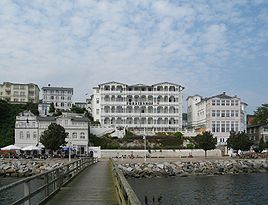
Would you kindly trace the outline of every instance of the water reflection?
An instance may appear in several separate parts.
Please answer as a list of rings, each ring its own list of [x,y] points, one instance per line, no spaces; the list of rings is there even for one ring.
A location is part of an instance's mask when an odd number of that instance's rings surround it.
[[[221,205],[230,204],[265,204],[268,200],[268,173],[262,173],[260,174],[234,175],[212,176],[202,176],[182,178],[180,177],[158,178],[148,179],[139,179],[129,178],[128,181],[138,196],[143,205],[148,205],[158,204],[165,205],[194,204],[223,204]],[[159,203],[156,199],[161,195],[162,199]],[[147,204],[145,202],[145,197],[147,197]]]

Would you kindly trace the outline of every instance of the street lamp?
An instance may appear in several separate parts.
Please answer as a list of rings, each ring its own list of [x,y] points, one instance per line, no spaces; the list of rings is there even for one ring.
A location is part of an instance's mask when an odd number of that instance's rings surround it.
[[[70,138],[69,133],[67,133],[68,145],[68,152],[69,158],[69,162],[71,162],[71,142]]]
[[[146,162],[146,136],[144,134],[143,138],[144,142],[144,149],[145,153],[144,158],[144,162]]]

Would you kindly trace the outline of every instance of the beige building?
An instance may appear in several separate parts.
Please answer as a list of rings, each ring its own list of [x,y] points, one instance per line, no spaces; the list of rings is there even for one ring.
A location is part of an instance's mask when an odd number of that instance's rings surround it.
[[[40,90],[38,86],[38,85],[32,83],[26,84],[15,83],[7,82],[2,83],[4,84],[0,84],[0,99],[5,100],[9,102],[18,103],[26,103],[30,102],[35,103],[39,103],[39,94]]]

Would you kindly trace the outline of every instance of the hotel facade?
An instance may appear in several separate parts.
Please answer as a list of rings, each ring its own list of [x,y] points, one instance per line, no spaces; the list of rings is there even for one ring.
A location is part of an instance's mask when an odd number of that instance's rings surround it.
[[[31,83],[25,84],[17,83],[5,82],[2,84],[0,84],[0,99],[5,100],[12,103],[29,103],[27,102],[35,103],[39,103],[39,94],[40,90],[38,86],[38,85]]]
[[[93,94],[91,100],[91,109],[94,120],[100,122],[101,126],[119,128],[125,128],[136,133],[145,134],[152,134],[156,132],[176,132],[182,130],[182,92],[185,88],[180,85],[166,82],[150,85],[139,84],[133,85],[129,85],[117,82],[109,82],[107,83],[99,84],[98,86],[93,88]]]
[[[187,106],[188,128],[192,128],[196,131],[200,133],[206,131],[210,131],[217,139],[217,145],[226,145],[228,139],[232,130],[236,132],[241,131],[246,131],[246,108],[247,104],[241,101],[240,97],[234,96],[228,96],[224,91],[223,93],[212,97],[204,98],[200,95],[190,96],[187,99]]]
[[[88,118],[82,116],[74,113],[64,113],[60,116],[56,117],[48,116],[44,117],[36,116],[29,111],[25,111],[21,113],[16,117],[15,130],[15,145],[21,147],[25,147],[31,145],[36,146],[40,145],[40,138],[44,132],[52,122],[60,125],[64,128],[66,133],[68,133],[68,138],[65,138],[68,142],[70,146],[74,147],[79,154],[84,154],[88,151],[89,129],[89,122]]]
[[[51,102],[52,104],[53,102],[55,109],[64,110],[68,110],[71,108],[72,104],[73,88],[57,87],[53,87],[47,86],[49,87],[42,87],[42,94],[43,96],[42,103],[40,103],[38,108],[40,115],[44,116],[49,114],[49,109]]]

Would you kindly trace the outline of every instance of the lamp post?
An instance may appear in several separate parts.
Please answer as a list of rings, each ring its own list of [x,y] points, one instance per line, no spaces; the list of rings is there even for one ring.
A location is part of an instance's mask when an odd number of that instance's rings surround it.
[[[71,162],[71,142],[70,137],[68,132],[68,152],[69,158],[69,162]]]
[[[145,153],[144,158],[144,162],[146,162],[146,136],[145,135],[143,136],[144,142],[144,149]]]

